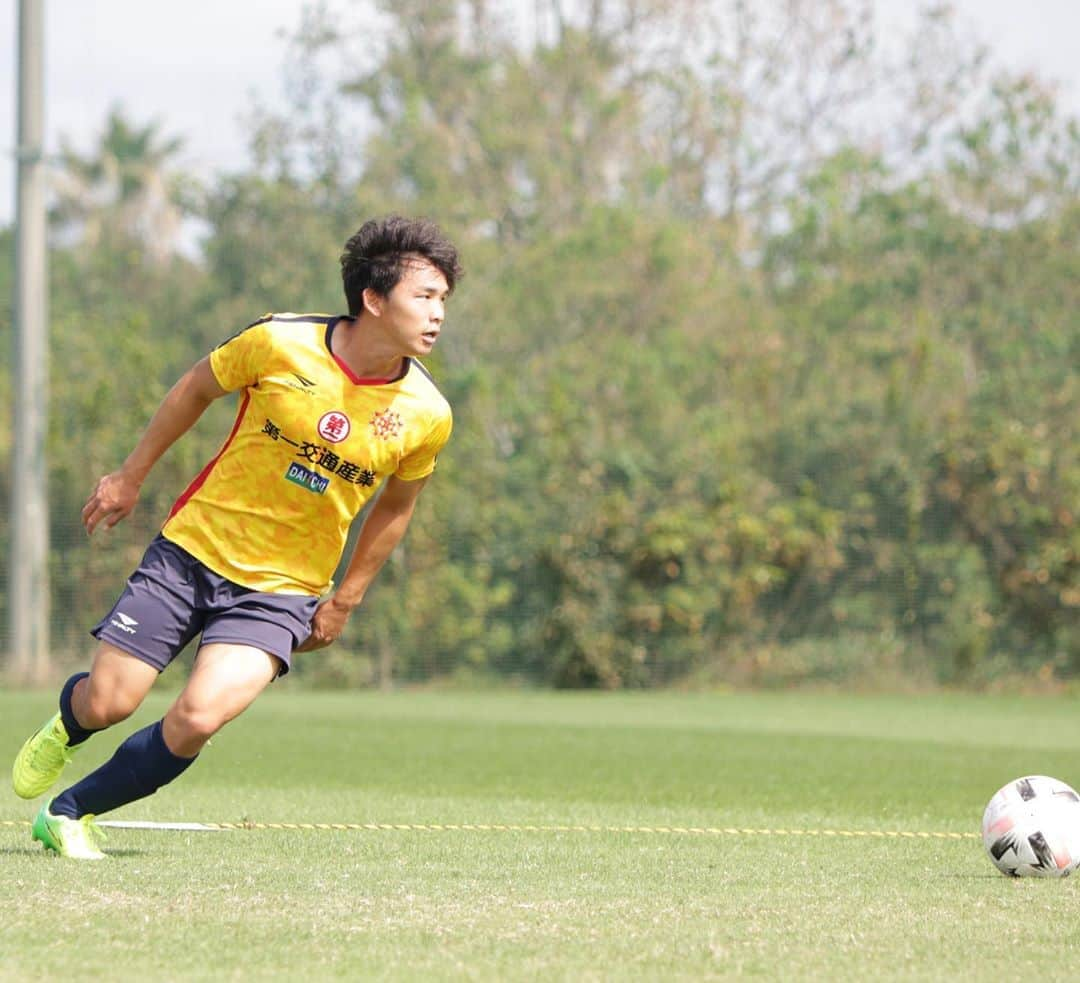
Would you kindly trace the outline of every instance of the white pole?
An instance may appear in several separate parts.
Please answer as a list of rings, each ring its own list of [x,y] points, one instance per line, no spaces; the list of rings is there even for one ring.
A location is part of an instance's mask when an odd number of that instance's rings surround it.
[[[43,150],[43,97],[44,0],[19,0],[19,47],[16,235],[15,250],[14,349],[12,388],[15,402],[11,476],[12,486],[11,541],[9,581],[10,662],[16,679],[23,682],[44,682],[49,668],[49,640],[48,523],[46,451],[48,392],[48,327],[46,273],[46,204]]]

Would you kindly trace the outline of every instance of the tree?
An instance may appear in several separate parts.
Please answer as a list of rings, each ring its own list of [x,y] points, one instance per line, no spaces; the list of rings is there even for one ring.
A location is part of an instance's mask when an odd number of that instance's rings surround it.
[[[65,239],[74,239],[93,249],[109,238],[119,236],[138,244],[148,260],[159,265],[167,261],[176,250],[186,206],[183,184],[171,169],[183,142],[178,138],[162,139],[159,122],[140,126],[131,123],[117,107],[109,113],[99,144],[90,155],[82,156],[64,140],[55,182],[56,201],[52,215],[54,226]]]

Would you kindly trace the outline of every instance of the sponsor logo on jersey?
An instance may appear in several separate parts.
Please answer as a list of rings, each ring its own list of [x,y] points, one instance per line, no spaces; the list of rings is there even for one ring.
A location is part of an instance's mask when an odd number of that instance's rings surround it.
[[[283,432],[279,426],[267,418],[261,433],[274,440],[285,443],[296,449],[296,456],[315,466],[335,474],[345,481],[367,487],[373,487],[378,479],[377,473],[372,469],[341,458],[337,453],[329,448],[307,441],[296,441]]]
[[[291,463],[284,477],[289,481],[318,494],[323,494],[326,490],[330,483],[330,479],[319,475],[297,463]]]
[[[339,411],[332,411],[323,415],[318,422],[318,432],[321,437],[331,443],[338,443],[344,441],[348,436],[351,430],[351,424],[347,416]]]

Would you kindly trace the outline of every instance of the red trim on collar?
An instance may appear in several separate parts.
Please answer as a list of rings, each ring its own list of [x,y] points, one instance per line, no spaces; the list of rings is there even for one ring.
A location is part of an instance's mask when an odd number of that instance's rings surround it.
[[[352,383],[358,385],[386,385],[400,380],[408,373],[411,362],[410,356],[403,356],[401,371],[393,377],[357,377],[350,368],[332,349],[331,340],[333,332],[339,322],[345,319],[345,316],[341,316],[328,323],[324,339],[327,351]]]
[[[337,355],[331,352],[334,359],[352,383],[359,385],[384,385],[398,380],[404,375],[404,371],[400,372],[395,377],[362,377],[356,376],[345,362]]]

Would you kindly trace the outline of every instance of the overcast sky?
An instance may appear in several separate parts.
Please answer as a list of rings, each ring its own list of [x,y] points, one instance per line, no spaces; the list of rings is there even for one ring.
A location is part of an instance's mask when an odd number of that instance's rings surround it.
[[[56,152],[62,133],[81,151],[91,148],[111,106],[120,105],[134,123],[161,122],[163,135],[183,137],[185,146],[179,161],[191,170],[208,177],[216,171],[241,168],[246,162],[246,136],[238,122],[257,92],[266,101],[280,94],[279,69],[286,49],[280,30],[297,26],[304,0],[190,0],[170,5],[146,0],[46,0],[46,152]],[[1080,0],[953,0],[964,26],[984,41],[1001,63],[1015,69],[1030,69],[1059,84],[1063,105],[1080,116]],[[13,153],[16,139],[17,0],[0,5],[0,224],[11,222],[15,200]],[[918,0],[878,0],[883,20],[903,22]]]

